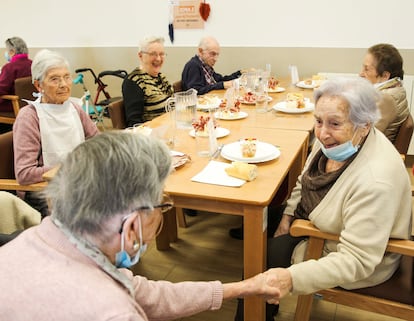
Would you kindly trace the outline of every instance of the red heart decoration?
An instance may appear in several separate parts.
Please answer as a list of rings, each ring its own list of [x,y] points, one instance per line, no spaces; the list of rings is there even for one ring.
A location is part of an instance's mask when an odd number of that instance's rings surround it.
[[[207,21],[208,18],[210,13],[210,5],[205,3],[205,0],[204,3],[200,3],[200,5],[199,9],[200,15],[204,21]]]

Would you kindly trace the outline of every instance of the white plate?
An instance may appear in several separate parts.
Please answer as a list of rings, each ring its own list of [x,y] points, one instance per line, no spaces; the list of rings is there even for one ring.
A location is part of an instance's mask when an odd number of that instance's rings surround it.
[[[244,100],[242,97],[240,100],[240,103],[250,105],[254,105],[255,103],[255,101],[252,102],[248,101],[244,101]],[[269,96],[267,97],[268,101],[269,102],[273,100],[273,98]]]
[[[285,91],[286,89],[282,87],[275,87],[277,88],[273,89],[268,88],[268,93],[280,93]]]
[[[242,156],[241,147],[241,142],[237,141],[238,142],[231,143],[223,146],[221,153],[222,157],[231,161],[238,161],[250,163],[257,163],[269,161],[278,158],[280,155],[280,150],[276,147],[268,143],[258,141],[256,144],[256,155],[250,158],[246,158]]]
[[[230,116],[228,113],[220,112],[221,111],[214,113],[214,117],[217,119],[226,120],[236,120],[245,118],[249,115],[245,112],[241,111],[236,114],[232,112]]]
[[[216,138],[221,138],[226,136],[231,132],[228,129],[220,127],[217,127],[215,130],[216,134]],[[195,131],[193,128],[189,133],[190,136],[195,137]]]
[[[316,85],[314,81],[312,81],[312,84],[307,84],[303,81],[301,81],[297,83],[296,86],[300,88],[308,89],[312,89],[316,87]]]
[[[274,110],[286,113],[296,114],[301,113],[309,112],[314,110],[314,104],[310,102],[306,101],[305,102],[305,107],[303,108],[290,108],[286,107],[286,101],[282,101],[274,105],[273,108]]]
[[[206,103],[200,104],[201,103],[197,103],[197,109],[200,110],[208,110],[216,108],[218,108],[222,101],[220,98],[216,97],[209,97]]]

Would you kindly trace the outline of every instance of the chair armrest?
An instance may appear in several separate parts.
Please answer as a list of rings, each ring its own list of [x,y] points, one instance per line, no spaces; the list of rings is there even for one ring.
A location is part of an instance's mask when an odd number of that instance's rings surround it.
[[[20,109],[19,98],[19,96],[15,95],[2,95],[0,98],[3,99],[10,100],[12,104],[13,108],[13,111],[15,115],[16,118]]]
[[[47,182],[41,182],[33,184],[27,185],[21,185],[14,179],[0,179],[0,190],[7,190],[28,191],[40,191],[44,189],[47,185]]]
[[[292,236],[308,236],[311,238],[316,238],[320,239],[327,240],[339,241],[339,235],[323,232],[316,228],[310,221],[300,219],[296,219],[292,224],[290,228],[290,232]],[[386,251],[389,252],[396,253],[408,256],[414,256],[414,241],[410,240],[390,239]]]
[[[1,96],[0,97],[1,99],[14,100],[19,100],[19,96],[15,95],[3,95]]]
[[[329,233],[322,232],[317,228],[309,221],[307,220],[297,219],[295,220],[294,220],[290,228],[290,232],[292,236],[306,236],[319,238],[321,239],[337,241],[339,240],[339,235],[337,235]]]

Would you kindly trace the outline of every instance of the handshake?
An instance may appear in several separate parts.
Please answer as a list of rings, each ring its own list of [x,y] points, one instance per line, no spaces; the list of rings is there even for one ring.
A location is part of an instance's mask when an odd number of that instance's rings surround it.
[[[224,284],[222,289],[224,290],[223,299],[240,298],[250,296],[262,296],[269,304],[279,304],[280,299],[290,292],[292,288],[292,282],[290,273],[287,269],[281,268],[272,268],[251,278],[237,282]]]

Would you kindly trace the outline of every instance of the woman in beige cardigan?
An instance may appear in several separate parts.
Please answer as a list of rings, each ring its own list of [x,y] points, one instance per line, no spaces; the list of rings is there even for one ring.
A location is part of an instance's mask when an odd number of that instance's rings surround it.
[[[293,191],[289,199],[281,221],[274,235],[268,242],[268,267],[275,267],[281,285],[282,297],[290,292],[297,294],[308,294],[319,290],[338,286],[348,289],[372,286],[383,282],[390,278],[399,265],[400,255],[384,253],[389,238],[409,239],[411,230],[411,186],[407,172],[400,155],[388,139],[373,126],[378,118],[376,103],[378,92],[365,79],[337,79],[326,83],[315,92],[315,130],[316,142]],[[340,235],[340,242],[325,242],[324,258],[302,262],[306,246],[306,239],[292,237],[289,233],[290,224],[297,218],[307,219],[324,232]],[[273,320],[273,316],[277,311],[277,306],[268,306],[267,320]],[[235,320],[242,320],[239,312]]]

